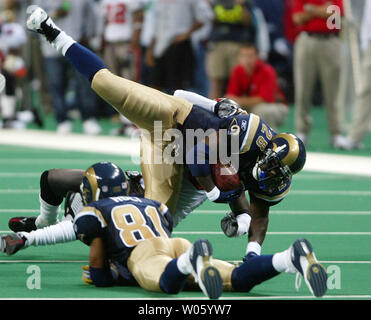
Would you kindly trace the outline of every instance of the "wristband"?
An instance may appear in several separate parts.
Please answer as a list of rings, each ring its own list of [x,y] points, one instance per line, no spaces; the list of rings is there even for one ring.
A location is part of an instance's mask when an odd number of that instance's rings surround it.
[[[250,215],[246,213],[245,213],[238,215],[236,218],[238,225],[237,236],[241,236],[247,233],[249,230],[251,219]]]
[[[215,186],[210,192],[206,192],[206,194],[208,198],[210,201],[214,201],[218,199],[220,195],[220,190]]]

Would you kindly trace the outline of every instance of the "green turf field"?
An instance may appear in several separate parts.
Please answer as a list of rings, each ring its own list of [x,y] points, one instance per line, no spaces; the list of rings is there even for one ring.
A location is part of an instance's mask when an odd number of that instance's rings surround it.
[[[302,172],[295,178],[292,190],[285,200],[271,210],[269,230],[263,248],[263,255],[286,249],[297,238],[306,237],[312,242],[318,258],[328,268],[329,282],[329,289],[324,299],[371,299],[371,178],[333,174]],[[73,243],[44,247],[34,247],[21,251],[10,257],[4,254],[0,256],[0,298],[86,298],[155,299],[176,298],[187,299],[204,298],[201,292],[184,292],[175,296],[147,292],[139,288],[97,288],[86,285],[81,281],[81,267],[88,262],[88,247],[77,241]],[[38,209],[39,176],[43,170],[56,167],[71,168],[85,168],[95,162],[105,160],[112,161],[127,169],[134,169],[128,158],[98,154],[45,150],[30,148],[0,145],[0,229],[2,234],[8,231],[7,222],[10,217],[21,215],[37,215]],[[175,229],[174,236],[184,237],[192,241],[202,237],[208,238],[214,244],[214,257],[231,261],[239,261],[243,257],[247,242],[246,238],[233,239],[225,238],[220,229],[220,220],[227,211],[227,206],[211,204],[207,202],[188,217]],[[295,290],[295,276],[283,274],[255,288],[249,293],[223,293],[223,299],[312,299],[309,291],[303,282],[299,292]],[[38,273],[40,282],[33,280]]]

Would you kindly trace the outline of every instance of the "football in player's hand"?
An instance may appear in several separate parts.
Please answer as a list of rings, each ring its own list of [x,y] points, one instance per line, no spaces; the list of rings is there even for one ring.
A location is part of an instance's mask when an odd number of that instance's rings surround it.
[[[223,164],[219,161],[218,163],[211,165],[212,171],[212,177],[215,184],[221,191],[229,191],[233,190],[238,189],[241,187],[241,182],[238,174],[236,169],[230,164]]]

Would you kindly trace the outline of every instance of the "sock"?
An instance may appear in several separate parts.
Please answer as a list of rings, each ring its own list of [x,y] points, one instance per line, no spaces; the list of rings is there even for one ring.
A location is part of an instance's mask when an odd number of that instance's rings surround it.
[[[189,262],[188,256],[187,253],[183,253],[185,254],[180,255],[177,260],[177,266],[179,270],[179,271],[186,275],[187,275],[191,274],[192,270],[192,268]]]
[[[204,97],[193,92],[182,90],[177,90],[174,92],[174,96],[183,98],[190,102],[207,110],[213,113],[214,113],[214,108],[217,102],[217,101],[212,100]]]
[[[178,258],[175,258],[168,263],[164,271],[161,276],[160,281],[160,287],[163,292],[170,294],[176,294],[180,292],[183,288],[185,284],[189,274],[185,274],[183,273],[179,270],[177,264]]]
[[[18,232],[27,239],[25,246],[53,245],[58,243],[62,243],[69,242],[76,240],[76,237],[72,222],[67,220],[54,225],[33,231],[29,233],[25,232]]]
[[[91,51],[78,43],[74,43],[66,50],[65,56],[69,61],[76,69],[79,72],[87,78],[91,82],[95,74],[100,70],[106,68],[106,67],[101,58]]]
[[[52,43],[52,46],[64,56],[65,56],[68,49],[76,42],[73,38],[68,35],[63,31],[61,31],[59,35],[57,37]]]
[[[284,251],[273,255],[272,263],[275,270],[279,272],[296,273],[296,271],[293,267],[291,262],[290,253],[290,249],[288,249]]]
[[[264,255],[260,256],[251,257],[244,262],[241,266],[235,268],[232,273],[232,286],[235,291],[246,292],[250,291],[253,287],[259,284],[264,281],[271,279],[279,274],[273,266],[272,261],[273,255]]]
[[[256,255],[260,255],[261,253],[261,246],[258,242],[254,241],[248,243],[246,251],[246,255],[250,253],[251,252],[257,253],[256,254]]]
[[[35,224],[38,229],[44,228],[44,227],[55,224],[58,220],[59,212],[60,214],[61,206],[59,205],[54,205],[50,204],[45,201],[39,195],[40,205],[40,214],[36,219]]]

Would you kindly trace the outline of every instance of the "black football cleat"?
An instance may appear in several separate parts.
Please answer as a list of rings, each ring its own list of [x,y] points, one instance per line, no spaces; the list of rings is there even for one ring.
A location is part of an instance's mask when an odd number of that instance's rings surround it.
[[[33,231],[37,229],[36,224],[35,226],[36,217],[14,217],[9,220],[8,223],[9,228],[14,232],[29,232]]]
[[[0,251],[8,254],[9,255],[13,255],[25,246],[25,238],[16,233],[11,234],[5,235],[0,237]]]

